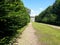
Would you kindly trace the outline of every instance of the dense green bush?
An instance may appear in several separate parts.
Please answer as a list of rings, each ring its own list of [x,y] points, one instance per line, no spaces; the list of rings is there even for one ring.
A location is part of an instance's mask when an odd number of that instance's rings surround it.
[[[8,37],[16,35],[14,34],[17,33],[17,29],[19,29],[26,25],[27,25],[27,24],[30,20],[29,12],[30,13],[29,11],[30,10],[25,7],[24,6],[24,5],[21,0],[0,0],[0,39],[3,39],[5,37],[10,36]]]
[[[59,14],[60,10],[60,1],[58,0],[56,0],[54,4],[51,6],[50,6],[45,10],[37,16],[36,15],[35,21],[38,22],[49,23],[49,24],[60,25],[60,12]]]

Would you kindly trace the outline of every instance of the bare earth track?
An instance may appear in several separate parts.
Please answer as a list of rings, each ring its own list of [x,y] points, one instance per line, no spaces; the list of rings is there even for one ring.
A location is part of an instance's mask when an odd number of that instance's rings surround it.
[[[29,24],[26,29],[21,33],[23,34],[18,37],[20,38],[17,38],[15,43],[12,45],[41,45],[39,41],[38,42],[38,38],[35,34],[36,30],[32,27],[32,23],[29,23]],[[59,26],[49,25],[48,26],[55,28],[60,29],[60,27]]]
[[[18,39],[20,38],[17,39],[17,44],[13,44],[16,45],[39,45],[37,36],[35,35],[35,31],[32,26],[32,23],[29,23],[28,27],[21,33],[23,34],[19,36],[22,38]]]
[[[49,26],[55,28],[60,29],[60,26],[48,25]]]

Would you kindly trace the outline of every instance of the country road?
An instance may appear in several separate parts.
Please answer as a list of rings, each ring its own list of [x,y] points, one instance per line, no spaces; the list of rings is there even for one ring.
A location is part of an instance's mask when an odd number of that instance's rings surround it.
[[[26,29],[21,33],[23,34],[19,36],[22,38],[18,39],[20,38],[17,39],[17,44],[13,44],[16,45],[41,45],[38,43],[38,39],[36,35],[35,36],[35,31],[32,26],[32,22],[31,24],[30,22]]]

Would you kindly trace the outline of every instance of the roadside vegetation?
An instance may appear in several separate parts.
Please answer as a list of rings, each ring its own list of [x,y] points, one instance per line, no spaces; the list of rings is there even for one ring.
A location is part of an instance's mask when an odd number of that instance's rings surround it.
[[[56,0],[54,4],[50,6],[46,9],[43,11],[42,10],[42,14],[41,12],[38,16],[35,17],[35,21],[38,22],[46,23],[56,25],[60,25],[60,0]]]
[[[36,34],[40,43],[42,44],[40,45],[60,45],[60,29],[55,28],[51,27],[46,24],[42,23],[33,22],[33,26],[36,30]]]
[[[0,45],[5,45],[9,44],[9,42],[18,32],[17,31],[22,28],[26,25],[27,25],[28,22],[29,24],[30,18],[29,13],[30,15],[30,9],[26,8],[21,0],[0,0]],[[20,32],[21,34],[21,29]]]

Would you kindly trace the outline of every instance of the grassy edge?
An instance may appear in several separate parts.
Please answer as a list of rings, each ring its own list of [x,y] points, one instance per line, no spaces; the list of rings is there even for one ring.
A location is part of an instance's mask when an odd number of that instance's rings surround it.
[[[37,24],[35,24],[36,22],[33,22],[32,24],[35,30],[36,29],[37,32],[36,32],[36,34],[38,36],[39,42],[42,39],[42,40],[44,40],[42,41],[43,42],[43,41],[47,41],[41,45],[60,45],[60,43],[59,43],[60,41],[59,42],[60,38],[59,38],[60,36],[59,35],[60,35],[59,31],[60,32],[60,30],[59,29],[55,29],[55,28],[48,26],[49,28],[51,28],[53,31],[55,31],[55,32],[51,32],[51,35],[50,32],[45,34],[42,34],[45,33],[44,31],[43,33],[39,32],[41,30],[42,30],[41,27],[39,28],[39,25],[37,26]],[[56,32],[57,34],[54,34]],[[37,29],[38,27],[39,29]],[[48,36],[47,35],[48,34]],[[39,35],[41,35],[39,36]],[[42,36],[42,35],[44,35]],[[43,24],[44,25],[44,24]],[[46,26],[47,26],[47,25]],[[45,30],[45,29],[44,29]],[[47,30],[48,31],[48,30]],[[56,31],[57,31],[57,32]],[[57,33],[58,32],[58,33]],[[47,36],[47,37],[46,37]],[[42,37],[42,38],[41,37]],[[41,38],[41,39],[40,38]],[[47,43],[47,44],[46,44]]]

